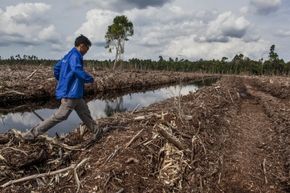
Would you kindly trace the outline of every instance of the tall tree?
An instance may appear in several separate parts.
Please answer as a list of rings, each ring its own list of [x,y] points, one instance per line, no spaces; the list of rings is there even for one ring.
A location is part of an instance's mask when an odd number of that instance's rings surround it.
[[[105,36],[106,42],[106,48],[108,48],[110,53],[112,51],[112,47],[114,48],[116,52],[113,69],[114,71],[117,63],[117,62],[121,60],[121,57],[124,52],[125,41],[129,41],[128,37],[133,35],[134,33],[133,24],[130,20],[129,22],[128,18],[124,15],[120,16],[116,16],[113,21],[113,24],[108,26],[108,28]]]
[[[269,57],[269,61],[271,65],[272,70],[274,70],[274,74],[280,74],[280,75],[282,74],[284,70],[284,66],[285,62],[281,59],[279,59],[279,57],[277,53],[275,51],[275,45],[272,45],[270,48]]]
[[[278,55],[275,51],[275,45],[273,45],[270,47],[269,58],[271,61],[276,61],[278,59]]]

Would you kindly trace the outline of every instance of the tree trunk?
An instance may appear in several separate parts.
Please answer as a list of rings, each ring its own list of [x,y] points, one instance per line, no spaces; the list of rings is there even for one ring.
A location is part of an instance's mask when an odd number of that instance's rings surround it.
[[[115,59],[113,67],[113,72],[115,70],[118,58],[119,52],[119,39],[116,47],[116,52]]]
[[[123,43],[121,38],[119,38],[117,42],[116,51],[115,59],[114,63],[113,70],[115,70],[117,62],[121,60],[121,56],[124,52],[124,43]]]

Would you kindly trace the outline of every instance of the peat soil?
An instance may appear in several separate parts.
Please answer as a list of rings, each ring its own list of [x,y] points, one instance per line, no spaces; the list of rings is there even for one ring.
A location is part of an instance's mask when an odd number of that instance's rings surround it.
[[[289,78],[283,77],[255,77],[227,76],[210,86],[204,87],[196,92],[185,96],[172,98],[139,110],[123,113],[118,113],[111,117],[97,120],[99,126],[103,128],[105,132],[103,137],[97,142],[88,144],[91,133],[82,126],[66,136],[61,136],[54,138],[42,137],[33,143],[24,142],[18,132],[13,130],[0,136],[0,180],[1,192],[54,192],[115,193],[127,192],[131,193],[206,192],[216,193],[221,192],[237,193],[250,192],[262,192],[275,193],[290,192],[290,111]],[[25,178],[22,182],[12,181]],[[41,174],[37,177],[30,175]]]
[[[211,77],[220,77],[217,75],[213,75],[197,73],[172,72],[166,71],[139,71],[135,70],[127,71],[97,70],[93,67],[88,67],[86,70],[93,75],[95,82],[94,84],[87,84],[85,88],[87,96],[92,96],[101,98],[105,97],[109,98],[122,93],[122,94],[134,91],[141,91],[145,89],[155,88],[163,85],[184,83],[185,82],[204,79]],[[0,108],[14,108],[22,105],[50,100],[54,97],[56,81],[53,76],[53,70],[51,66],[41,66],[29,65],[16,65],[6,66],[0,65]]]

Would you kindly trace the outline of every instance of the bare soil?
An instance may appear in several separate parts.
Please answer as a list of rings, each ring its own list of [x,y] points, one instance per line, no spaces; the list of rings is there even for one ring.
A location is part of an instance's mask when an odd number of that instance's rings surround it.
[[[204,87],[197,92],[181,97],[172,98],[157,104],[132,112],[115,114],[113,117],[97,120],[98,123],[106,132],[101,140],[87,147],[87,143],[90,136],[90,132],[83,133],[83,126],[65,137],[61,136],[53,141],[49,138],[42,138],[33,143],[24,142],[16,131],[3,134],[0,138],[0,184],[31,175],[55,171],[86,161],[82,166],[75,170],[80,182],[79,192],[103,192],[107,193],[126,192],[134,193],[189,192],[227,192],[231,193],[256,192],[278,193],[290,192],[290,111],[289,78],[283,77],[256,77],[226,76],[211,86]],[[1,189],[1,192],[77,192],[78,188],[76,178],[72,169],[56,175],[34,179],[14,184]]]

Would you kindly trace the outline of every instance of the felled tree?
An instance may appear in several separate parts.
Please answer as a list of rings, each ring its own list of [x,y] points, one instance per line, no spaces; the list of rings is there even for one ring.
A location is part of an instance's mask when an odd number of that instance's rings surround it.
[[[125,41],[129,41],[128,37],[134,35],[133,24],[131,21],[130,22],[126,16],[122,15],[123,16],[116,16],[113,21],[113,24],[109,26],[108,27],[105,37],[106,41],[106,48],[108,48],[110,53],[111,51],[112,53],[112,47],[116,52],[113,69],[114,71],[117,63],[117,62],[121,60],[121,57],[124,52]]]

